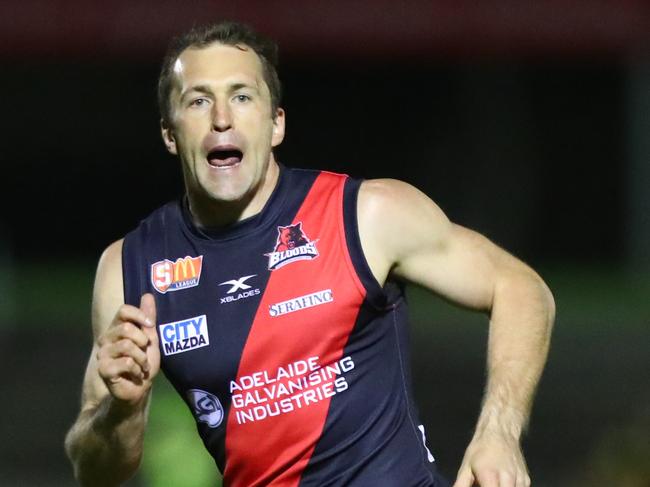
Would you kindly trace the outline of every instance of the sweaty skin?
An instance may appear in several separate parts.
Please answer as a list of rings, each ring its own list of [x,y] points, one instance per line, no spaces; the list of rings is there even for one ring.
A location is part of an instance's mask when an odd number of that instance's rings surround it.
[[[554,301],[546,285],[533,270],[477,233],[450,222],[443,213],[427,196],[408,184],[394,180],[373,180],[362,183],[358,201],[359,231],[363,249],[375,278],[382,284],[390,276],[422,286],[459,305],[489,313],[488,377],[485,395],[476,430],[458,473],[455,487],[523,487],[531,484],[520,446],[520,437],[528,418],[534,392],[545,362],[554,315]],[[284,138],[285,116],[282,108],[271,114],[270,93],[263,78],[261,62],[255,53],[245,46],[211,45],[205,48],[184,50],[175,64],[175,83],[170,99],[173,111],[171,124],[162,123],[162,136],[168,151],[180,157],[192,217],[198,226],[214,227],[238,221],[260,212],[277,183],[279,169],[271,150]],[[122,239],[108,246],[99,261],[93,294],[92,319],[95,340],[84,379],[81,412],[66,437],[66,449],[81,485],[117,486],[134,474],[140,463],[151,385],[161,366],[155,327],[155,305],[152,295],[143,295],[140,307],[124,305],[121,259]],[[208,156],[215,147],[241,151],[241,159],[212,165]]]

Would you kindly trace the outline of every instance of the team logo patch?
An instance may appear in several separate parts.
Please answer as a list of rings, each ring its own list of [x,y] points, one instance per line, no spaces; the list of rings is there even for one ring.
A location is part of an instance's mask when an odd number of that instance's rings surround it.
[[[268,268],[272,271],[290,263],[301,260],[308,260],[316,258],[319,254],[316,245],[317,240],[310,240],[304,232],[302,228],[302,221],[295,224],[287,226],[278,226],[278,235],[274,251],[266,254],[269,258]]]
[[[317,306],[335,301],[331,289],[327,289],[310,294],[294,298],[289,300],[274,304],[269,306],[269,314],[271,317],[275,317]]]
[[[192,407],[193,413],[198,422],[206,423],[211,428],[216,428],[221,424],[224,416],[224,410],[218,398],[214,395],[208,392],[198,389],[191,389],[187,391],[187,397]]]
[[[158,325],[159,335],[161,342],[164,355],[167,356],[200,348],[209,345],[209,339],[206,314],[199,316],[175,322]]]
[[[158,292],[164,294],[167,292],[185,289],[199,285],[202,266],[202,255],[195,257],[188,256],[178,259],[174,262],[167,259],[152,264],[151,269],[151,280],[154,287]]]

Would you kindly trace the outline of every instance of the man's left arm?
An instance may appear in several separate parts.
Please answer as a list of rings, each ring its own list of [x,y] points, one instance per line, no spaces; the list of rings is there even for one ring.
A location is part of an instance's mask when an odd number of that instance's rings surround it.
[[[365,254],[375,276],[381,284],[390,275],[424,287],[458,305],[488,313],[490,317],[487,385],[475,433],[467,449],[454,487],[470,487],[476,483],[482,487],[523,487],[531,484],[519,440],[529,418],[534,393],[546,361],[554,315],[554,302],[550,291],[539,275],[528,266],[476,232],[450,222],[441,210],[425,195],[408,184],[393,180],[364,181],[359,196],[359,229]]]

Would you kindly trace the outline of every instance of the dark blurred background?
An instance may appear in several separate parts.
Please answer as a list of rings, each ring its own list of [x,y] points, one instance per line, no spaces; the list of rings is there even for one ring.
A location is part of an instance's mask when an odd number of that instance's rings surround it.
[[[541,383],[524,446],[535,486],[650,486],[650,331],[650,3],[642,0],[515,1],[509,0],[479,2],[358,0],[322,2],[260,1],[144,1],[5,0],[0,3],[0,71],[2,191],[0,198],[0,361],[4,375],[0,392],[0,486],[74,486],[62,446],[64,434],[78,412],[80,385],[91,342],[89,310],[94,268],[103,248],[129,231],[149,212],[182,191],[179,163],[165,152],[159,133],[155,89],[160,61],[169,38],[195,23],[223,19],[243,20],[279,41],[288,134],[277,155],[285,165],[328,169],[366,178],[395,177],[416,185],[437,202],[453,221],[480,231],[536,268],[555,292],[558,316],[549,362]],[[412,306],[415,385],[429,444],[443,472],[453,478],[478,413],[484,377],[486,317],[457,309],[414,287],[408,291]],[[194,486],[219,485],[211,462],[202,451],[189,414],[161,377],[156,387],[143,467],[132,486]]]

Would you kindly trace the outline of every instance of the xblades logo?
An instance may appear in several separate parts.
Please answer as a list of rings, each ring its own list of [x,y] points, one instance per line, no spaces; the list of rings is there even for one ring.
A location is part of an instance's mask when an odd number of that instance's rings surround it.
[[[228,280],[218,284],[220,286],[232,286],[226,291],[227,296],[220,298],[220,303],[225,304],[258,295],[262,292],[258,288],[252,289],[252,285],[246,284],[247,280],[257,276],[254,274],[241,277],[237,279]],[[236,293],[241,290],[242,292]]]
[[[235,292],[240,289],[245,290],[250,289],[252,286],[245,284],[244,280],[245,281],[257,275],[249,275],[240,278],[227,281],[220,283],[219,286],[228,285],[232,286],[227,292],[227,294],[231,294]]]

